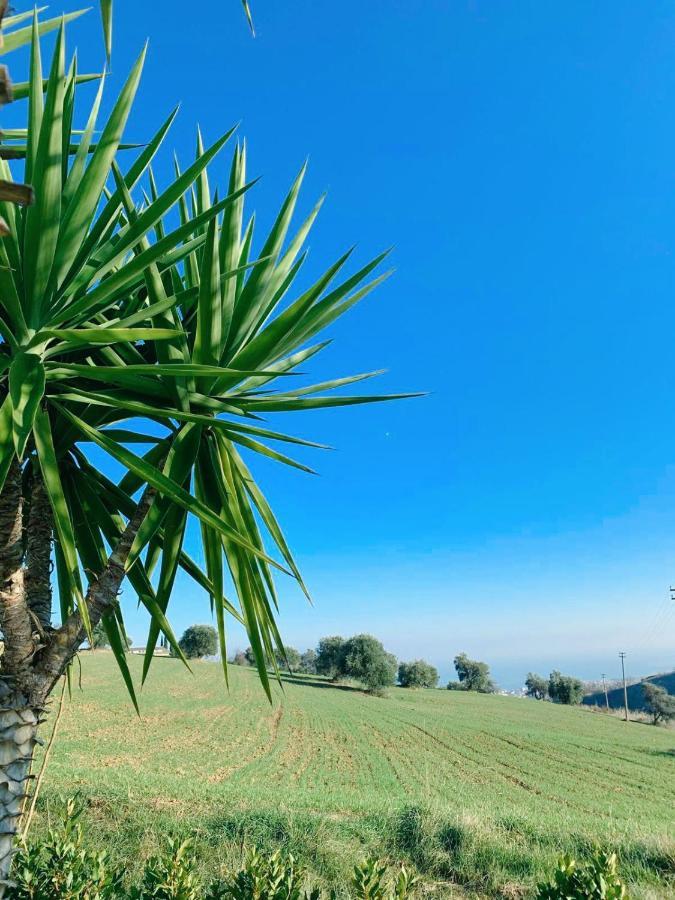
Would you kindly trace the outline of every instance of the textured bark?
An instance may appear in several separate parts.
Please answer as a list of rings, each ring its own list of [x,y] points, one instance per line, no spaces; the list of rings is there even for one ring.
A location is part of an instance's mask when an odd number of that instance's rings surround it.
[[[23,503],[21,468],[15,460],[11,465],[0,498],[0,625],[4,640],[0,677],[0,899],[5,896],[22,807],[26,793],[41,715],[49,694],[87,636],[80,612],[73,613],[59,629],[47,631],[51,609],[51,590],[48,586],[51,552],[52,519],[41,482],[33,485],[30,519],[26,545],[26,559],[29,575],[23,569],[22,509]],[[115,606],[125,574],[131,546],[155,496],[155,489],[147,488],[100,575],[90,585],[85,599],[93,627],[104,614]]]
[[[52,600],[51,573],[51,547],[53,528],[53,518],[51,506],[40,472],[34,474],[31,490],[30,512],[27,531],[25,584],[29,609],[35,616],[44,632],[51,628]]]
[[[37,739],[37,731],[40,720],[40,711],[28,705],[25,696],[17,692],[6,682],[0,685],[0,897],[4,896],[7,887],[17,831],[30,777],[31,764]]]
[[[85,600],[92,628],[98,624],[104,614],[114,608],[126,571],[126,565],[131,547],[141,525],[154,499],[156,491],[148,486],[142,496],[133,516],[129,521],[107,563],[100,575],[90,583]],[[32,694],[42,700],[46,699],[87,635],[81,613],[77,609],[53,635],[37,666],[35,686]]]
[[[35,647],[32,622],[27,603],[22,562],[23,553],[22,526],[23,501],[21,468],[15,459],[10,466],[0,498],[0,625],[3,634],[4,648],[1,660],[2,672],[0,679],[0,897],[4,896],[24,796],[26,791],[37,734],[39,711],[33,708],[24,689],[24,683],[33,663]]]
[[[4,651],[2,659],[2,673],[17,678],[28,669],[34,650],[32,622],[27,605],[22,561],[23,553],[22,530],[22,510],[23,504],[21,471],[17,460],[12,460],[0,498],[0,625],[4,640]]]

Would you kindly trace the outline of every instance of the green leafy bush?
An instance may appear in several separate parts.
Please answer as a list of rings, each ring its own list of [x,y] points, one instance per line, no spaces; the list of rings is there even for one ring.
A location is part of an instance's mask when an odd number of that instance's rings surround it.
[[[386,864],[380,860],[370,858],[355,868],[353,878],[353,900],[411,900],[418,879],[402,866],[392,884],[390,884],[389,872]]]
[[[233,876],[212,885],[206,896],[206,900],[321,900],[318,888],[308,892],[304,887],[306,875],[305,870],[297,864],[292,854],[285,854],[280,850],[269,856],[265,856],[254,848],[248,852],[243,868]]]
[[[204,900],[204,886],[194,871],[193,844],[188,840],[180,842],[176,839],[168,838],[165,852],[151,858],[146,864],[141,885],[131,891],[131,900]]]
[[[82,810],[75,800],[67,800],[61,828],[49,828],[47,839],[39,845],[22,847],[15,856],[12,871],[13,886],[8,889],[6,896],[10,900],[103,900],[117,900],[124,896],[122,886],[122,874],[113,867],[105,850],[95,852],[83,847],[83,831],[79,820]]]
[[[539,884],[535,900],[628,900],[629,896],[625,885],[617,872],[617,855],[597,849],[586,863],[581,864],[569,855],[563,856],[559,861],[551,882]]]
[[[7,900],[335,900],[335,894],[307,887],[307,872],[290,853],[279,850],[271,854],[254,848],[247,851],[242,868],[206,885],[197,873],[193,843],[189,840],[167,839],[162,850],[146,862],[140,884],[130,886],[124,883],[123,873],[111,865],[106,851],[94,852],[84,846],[83,830],[79,820],[83,808],[74,800],[67,800],[60,826],[50,829],[46,841],[22,848],[16,857],[12,871],[13,884],[6,893]],[[358,900],[411,900],[417,879],[403,866],[394,876],[384,862],[370,859],[355,868],[351,883],[344,886],[344,896]]]

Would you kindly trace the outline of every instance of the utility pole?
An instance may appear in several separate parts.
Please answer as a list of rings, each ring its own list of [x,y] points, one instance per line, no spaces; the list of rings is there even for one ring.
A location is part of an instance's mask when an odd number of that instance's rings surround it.
[[[608,693],[605,678],[606,680],[606,674],[602,672],[601,679],[602,677],[603,688],[605,696],[607,712],[610,708],[608,697]]]
[[[621,659],[623,684],[624,700],[625,721],[629,722],[628,705],[627,690],[626,686],[625,669],[624,658],[625,660],[626,653],[622,651],[619,655]]]

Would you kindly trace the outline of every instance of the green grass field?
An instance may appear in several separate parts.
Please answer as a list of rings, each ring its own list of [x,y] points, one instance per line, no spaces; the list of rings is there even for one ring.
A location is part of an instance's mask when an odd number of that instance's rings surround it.
[[[282,842],[308,865],[319,883],[334,883],[368,852],[411,863],[420,871],[432,895],[447,897],[519,896],[549,869],[562,849],[583,855],[594,839],[619,850],[622,868],[639,898],[674,897],[675,731],[624,723],[613,717],[509,697],[392,689],[384,700],[314,679],[286,682],[270,707],[253,671],[231,667],[231,692],[226,692],[219,665],[197,662],[192,677],[178,661],[158,657],[141,696],[142,719],[135,715],[109,652],[82,653],[82,687],[66,705],[40,802],[39,829],[58,806],[57,796],[83,794],[92,838],[135,866],[169,833],[193,834],[200,865],[212,872],[237,860],[246,842],[265,847]],[[140,681],[141,658],[131,657],[132,669]]]

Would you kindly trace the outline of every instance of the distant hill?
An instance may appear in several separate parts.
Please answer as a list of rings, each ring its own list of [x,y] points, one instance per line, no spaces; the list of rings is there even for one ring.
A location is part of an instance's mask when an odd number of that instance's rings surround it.
[[[675,694],[675,671],[668,673],[651,676],[631,685],[627,688],[628,704],[630,710],[644,710],[644,699],[642,684],[647,682],[664,687],[670,694]],[[622,708],[624,703],[623,688],[619,687],[608,691],[608,697],[610,708]],[[605,693],[601,690],[585,696],[582,702],[587,705],[605,706]]]

